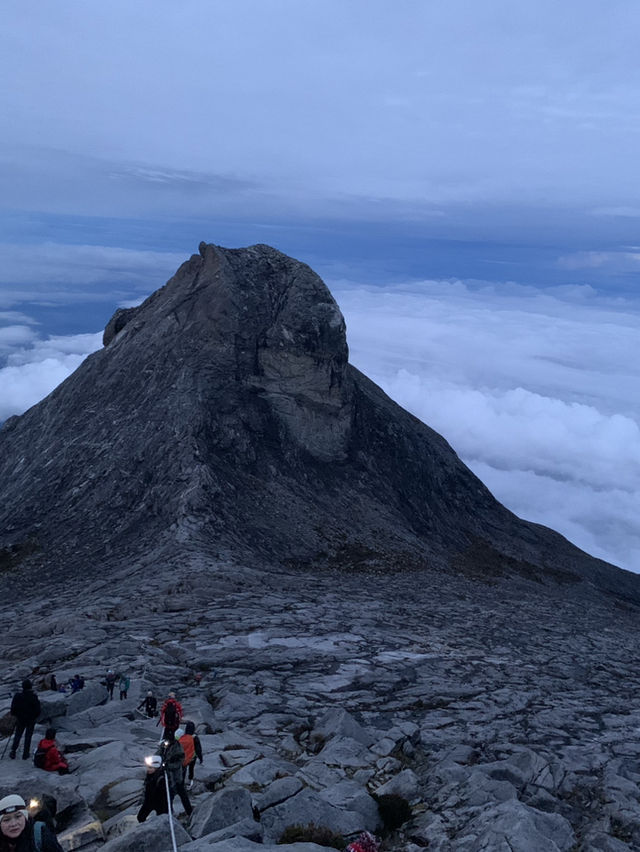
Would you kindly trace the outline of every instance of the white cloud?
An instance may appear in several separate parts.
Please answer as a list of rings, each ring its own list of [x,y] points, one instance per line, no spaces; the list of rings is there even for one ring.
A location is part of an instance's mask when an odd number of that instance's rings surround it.
[[[30,346],[13,349],[7,360],[7,366],[0,368],[0,422],[15,414],[21,414],[48,394],[77,368],[87,355],[99,348],[102,344],[102,333],[67,336],[58,336],[50,337],[45,340],[32,340]]]
[[[337,284],[332,288],[347,320],[351,360],[402,405],[446,437],[461,457],[509,508],[523,516],[556,529],[585,550],[640,573],[640,518],[637,510],[640,491],[640,365],[630,356],[640,348],[640,303],[598,297],[589,287],[542,291],[510,285],[469,287],[460,282],[426,281],[391,291]]]

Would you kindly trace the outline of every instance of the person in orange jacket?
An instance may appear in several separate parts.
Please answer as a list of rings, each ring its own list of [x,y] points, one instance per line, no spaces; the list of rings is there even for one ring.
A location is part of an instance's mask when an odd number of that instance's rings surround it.
[[[197,758],[203,764],[203,757],[201,743],[198,737],[195,733],[195,724],[191,721],[186,722],[184,733],[180,728],[175,734],[184,750],[185,756],[183,763],[183,780],[186,780],[188,771],[188,783],[186,787],[187,791],[192,788],[194,780],[194,770]]]

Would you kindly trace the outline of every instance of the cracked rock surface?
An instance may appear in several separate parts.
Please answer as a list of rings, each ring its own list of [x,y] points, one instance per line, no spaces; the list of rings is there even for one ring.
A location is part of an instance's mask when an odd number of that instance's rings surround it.
[[[73,771],[63,778],[5,758],[0,793],[51,791],[57,797],[67,849],[150,849],[167,828],[166,817],[153,817],[140,827],[133,818],[141,801],[144,755],[155,750],[160,729],[134,709],[150,687],[161,698],[173,688],[196,726],[206,755],[191,793],[195,811],[190,821],[179,815],[181,850],[270,848],[289,825],[316,822],[349,839],[365,828],[380,833],[389,850],[540,850],[628,850],[640,848],[640,742],[637,607],[591,591],[503,578],[485,584],[446,572],[400,572],[390,578],[378,573],[271,571],[220,563],[192,554],[179,563],[158,564],[153,572],[134,565],[107,579],[55,590],[56,608],[36,595],[2,607],[3,711],[21,678],[54,670],[61,681],[78,672],[88,678],[84,692],[70,697],[40,691],[44,719],[55,725]],[[392,793],[408,802],[411,812],[402,826],[386,832],[375,796]],[[131,675],[129,699],[108,701],[99,682],[107,667]],[[196,671],[204,674],[200,687],[193,682]]]

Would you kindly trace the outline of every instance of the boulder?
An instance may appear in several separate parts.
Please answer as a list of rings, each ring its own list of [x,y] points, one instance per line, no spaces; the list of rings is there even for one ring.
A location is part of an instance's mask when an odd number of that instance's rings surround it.
[[[481,850],[513,850],[513,852],[570,852],[575,848],[576,838],[570,823],[561,815],[547,813],[533,809],[514,799],[490,808],[483,809],[478,816],[467,825],[464,835],[457,839],[456,849],[462,852],[481,852]]]
[[[365,746],[371,745],[374,741],[374,735],[368,731],[347,711],[341,708],[335,708],[328,711],[317,720],[311,732],[311,738],[320,737],[327,739],[331,737],[345,737],[356,741]]]
[[[171,832],[168,815],[149,817],[145,822],[138,825],[120,836],[114,838],[101,847],[101,852],[143,852],[157,852],[161,850],[171,848]],[[174,818],[173,823],[177,846],[181,847],[193,840],[179,822]]]
[[[253,813],[251,795],[247,790],[241,788],[237,789],[226,789],[207,797],[194,811],[190,824],[190,829],[193,835],[197,838],[226,827],[240,821],[253,818]]]
[[[343,809],[332,804],[310,789],[305,789],[281,804],[269,808],[261,816],[266,841],[277,842],[287,827],[293,825],[306,825],[311,823],[328,828],[333,832],[349,835],[365,830],[375,831],[377,823],[377,808],[376,818],[363,816],[360,812]]]
[[[67,705],[67,715],[72,716],[89,708],[104,704],[106,703],[108,695],[105,687],[98,683],[94,682],[86,683],[84,688],[73,694],[68,698]]]

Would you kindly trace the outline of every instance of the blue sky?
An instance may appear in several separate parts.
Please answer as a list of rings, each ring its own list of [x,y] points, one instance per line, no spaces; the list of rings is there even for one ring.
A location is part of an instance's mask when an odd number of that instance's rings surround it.
[[[589,551],[640,572],[640,448],[637,356],[639,339],[640,177],[636,162],[640,130],[640,63],[637,58],[640,6],[631,0],[526,3],[509,0],[350,0],[204,0],[120,2],[7,0],[3,7],[0,167],[0,419],[23,410],[45,394],[99,344],[99,332],[117,305],[135,303],[162,284],[203,239],[232,247],[263,241],[307,262],[326,279],[347,317],[352,359],[412,411],[443,433],[499,498],[521,515],[551,525]]]

